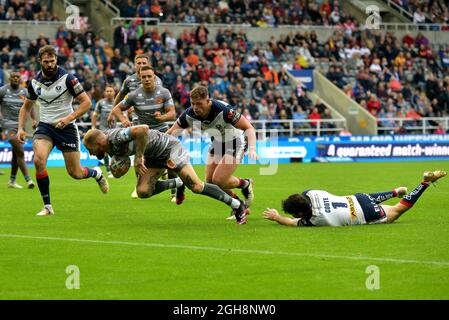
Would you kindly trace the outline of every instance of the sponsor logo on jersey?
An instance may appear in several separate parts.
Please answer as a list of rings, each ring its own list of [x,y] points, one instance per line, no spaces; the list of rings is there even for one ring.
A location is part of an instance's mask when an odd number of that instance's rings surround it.
[[[350,210],[351,220],[355,220],[357,217],[357,213],[355,208],[353,199],[350,197],[346,197],[349,203]]]
[[[42,91],[41,87],[38,87],[36,91],[37,96],[38,95],[41,95],[41,89]]]

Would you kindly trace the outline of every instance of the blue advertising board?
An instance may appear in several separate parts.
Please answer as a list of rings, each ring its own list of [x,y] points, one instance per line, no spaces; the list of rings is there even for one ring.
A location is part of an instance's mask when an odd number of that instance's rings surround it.
[[[314,82],[313,69],[304,69],[300,70],[293,70],[289,71],[294,77],[301,81],[301,82],[305,88],[309,91],[313,91],[314,87]]]
[[[449,135],[384,135],[382,136],[363,136],[341,137],[336,136],[322,137],[301,137],[289,138],[283,137],[257,141],[257,152],[259,156],[258,162],[249,160],[247,154],[243,160],[244,164],[263,164],[301,162],[307,163],[314,162],[332,162],[407,161],[440,160],[449,160]],[[191,164],[206,164],[210,141],[210,138],[194,138],[182,137],[181,141],[184,147],[191,153]],[[11,145],[5,141],[0,141],[0,167],[9,167],[12,156]],[[48,167],[64,166],[63,154],[55,148],[51,153],[48,162]],[[81,165],[86,166],[94,166],[100,163],[95,157],[90,156],[85,147],[81,144]],[[31,142],[26,142],[25,147],[25,160],[30,166],[33,162],[33,152]]]

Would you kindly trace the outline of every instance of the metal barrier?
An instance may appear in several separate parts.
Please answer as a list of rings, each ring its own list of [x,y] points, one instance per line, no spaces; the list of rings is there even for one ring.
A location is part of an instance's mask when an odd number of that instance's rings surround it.
[[[338,29],[344,30],[344,27],[340,26],[309,25],[280,25],[273,27],[266,27],[262,28],[258,27],[254,27],[249,24],[214,24],[204,23],[206,27],[228,28],[237,29],[262,29],[269,30],[275,28],[285,32],[302,30],[300,31],[309,31],[313,30],[332,31]],[[443,31],[449,29],[449,24],[427,23],[420,24],[408,23],[379,23],[379,30],[398,31],[430,31],[428,32]],[[159,18],[141,18],[121,17],[111,18],[111,25],[113,25],[115,21],[152,21],[154,24],[162,27],[167,26],[176,26],[182,28],[196,28],[202,24],[198,23],[170,23],[160,22]]]
[[[159,19],[157,18],[128,18],[116,17],[111,19],[111,25],[113,25],[120,21],[129,22],[133,21],[134,22],[138,23],[139,22],[143,22],[144,25],[159,25]]]
[[[402,16],[407,18],[413,21],[413,16],[411,13],[404,9],[393,1],[391,0],[383,0],[387,3],[388,7],[392,8],[398,11]]]
[[[446,132],[449,128],[449,117],[424,117],[418,120],[403,118],[378,118],[378,134],[382,134],[389,133],[396,130],[400,128],[404,131],[414,132],[418,132],[423,134],[432,133],[432,131],[438,128],[438,125],[442,125]],[[390,125],[381,125],[386,124],[390,123]]]
[[[117,17],[120,17],[120,10],[112,3],[108,0],[100,0],[100,1],[105,7],[109,9],[115,13]]]
[[[262,140],[274,134],[281,136],[289,136],[289,137],[301,135],[317,136],[338,134],[346,125],[346,119],[340,119],[300,120],[285,120],[278,119],[274,120],[252,120],[250,121],[255,128],[258,139]],[[91,122],[82,122],[78,121],[77,125],[82,128],[86,129],[90,129],[92,125]],[[167,122],[170,126],[175,122]]]

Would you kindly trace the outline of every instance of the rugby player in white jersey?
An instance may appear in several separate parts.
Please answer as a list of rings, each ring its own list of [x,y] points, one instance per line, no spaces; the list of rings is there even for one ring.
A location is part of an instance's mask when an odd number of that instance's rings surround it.
[[[201,86],[197,86],[190,93],[190,102],[191,106],[184,112],[167,132],[175,136],[180,135],[183,130],[189,127],[194,129],[198,127],[212,136],[212,141],[207,160],[205,172],[206,182],[216,184],[231,196],[238,199],[238,196],[231,190],[237,188],[241,189],[244,197],[246,206],[250,206],[254,198],[252,186],[254,181],[249,178],[244,179],[236,177],[233,174],[242,160],[249,146],[248,158],[252,160],[257,160],[258,156],[256,152],[256,139],[255,130],[251,123],[226,102],[209,98],[208,88]]]
[[[80,165],[80,138],[75,121],[91,108],[91,101],[76,77],[72,75],[57,65],[57,55],[54,47],[48,45],[41,48],[38,53],[41,70],[29,83],[27,97],[19,113],[18,140],[24,144],[26,138],[25,123],[26,117],[38,100],[40,104],[40,120],[33,136],[34,163],[36,171],[36,179],[44,204],[43,209],[36,215],[43,216],[54,214],[50,199],[50,182],[46,166],[48,157],[55,146],[63,153],[66,169],[70,176],[76,179],[92,178],[96,180],[102,192],[106,194],[109,190],[108,182],[98,167],[91,169]],[[77,100],[80,104],[78,109],[74,110],[72,106],[73,99]]]
[[[288,213],[295,218],[286,217],[279,214],[276,209],[268,208],[264,211],[263,216],[267,219],[278,222],[279,224],[291,226],[339,226],[368,224],[391,223],[398,219],[401,215],[410,209],[430,184],[447,175],[445,171],[424,172],[422,182],[411,192],[407,194],[407,188],[401,187],[395,189],[391,191],[369,194],[359,193],[347,196],[336,196],[322,190],[307,190],[300,194],[293,194],[281,202],[284,212]],[[403,197],[402,200],[394,206],[379,204],[394,197]]]

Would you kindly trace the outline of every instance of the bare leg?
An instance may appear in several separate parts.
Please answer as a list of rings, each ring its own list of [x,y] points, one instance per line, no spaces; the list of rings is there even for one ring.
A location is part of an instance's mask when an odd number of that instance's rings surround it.
[[[217,162],[216,159],[210,154],[209,153],[205,170],[205,181],[208,183],[214,183],[213,181],[213,177],[215,172],[218,165],[219,159]],[[238,197],[231,189],[224,189],[222,188],[226,193],[235,198],[239,198]]]
[[[160,177],[165,169],[153,168],[148,168],[147,174],[139,174],[137,180],[136,190],[139,198],[148,198],[155,194],[156,189],[156,185]],[[158,193],[165,190],[160,191],[156,193]]]
[[[11,177],[15,179],[16,176],[18,171],[18,167],[17,156],[13,148],[12,152],[11,167]]]
[[[24,157],[24,150],[23,145],[16,139],[14,139],[10,141],[10,142],[13,148],[13,153],[15,154],[17,165],[20,169],[23,175],[28,182],[29,179],[29,174],[27,166]],[[16,172],[17,174],[17,170],[16,168]]]

